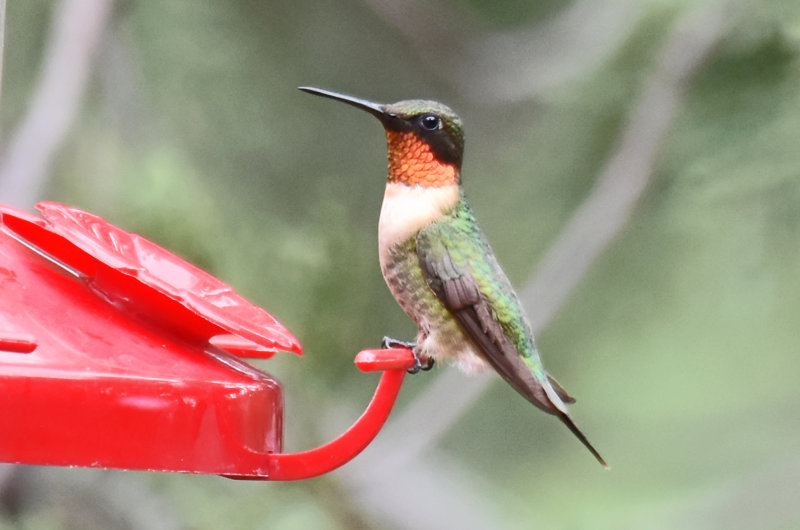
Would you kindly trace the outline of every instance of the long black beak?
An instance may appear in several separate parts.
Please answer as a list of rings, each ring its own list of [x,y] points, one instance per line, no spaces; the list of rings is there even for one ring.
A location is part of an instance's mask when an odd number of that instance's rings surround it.
[[[399,119],[396,115],[386,111],[386,105],[381,104],[355,97],[318,88],[302,86],[298,89],[311,94],[328,98],[345,103],[368,112],[378,118],[386,128],[397,128]]]

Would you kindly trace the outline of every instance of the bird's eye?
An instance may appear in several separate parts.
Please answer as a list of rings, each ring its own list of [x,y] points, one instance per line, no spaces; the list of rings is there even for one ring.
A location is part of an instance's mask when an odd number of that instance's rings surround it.
[[[423,114],[419,119],[420,124],[423,129],[431,131],[439,129],[442,127],[442,121],[437,115],[433,114]]]

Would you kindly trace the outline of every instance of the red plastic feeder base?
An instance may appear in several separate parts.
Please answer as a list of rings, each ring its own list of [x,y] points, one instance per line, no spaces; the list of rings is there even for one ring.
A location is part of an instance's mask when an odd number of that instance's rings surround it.
[[[0,411],[0,458],[1,462],[219,474],[233,477],[281,480],[307,478],[332,470],[355,456],[374,438],[390,411],[413,356],[406,350],[372,350],[361,353],[357,362],[362,370],[385,370],[374,399],[362,417],[341,437],[320,448],[298,454],[282,454],[283,397],[278,381],[242,361],[239,357],[268,357],[278,350],[300,352],[299,343],[276,319],[237,295],[228,286],[141,237],[123,231],[90,214],[61,205],[42,204],[44,219],[0,206]]]

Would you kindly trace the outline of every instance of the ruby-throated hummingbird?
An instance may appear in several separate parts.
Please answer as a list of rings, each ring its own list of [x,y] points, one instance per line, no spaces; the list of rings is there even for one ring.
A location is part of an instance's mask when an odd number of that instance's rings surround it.
[[[377,116],[385,128],[388,146],[388,177],[379,222],[379,250],[380,266],[388,287],[404,311],[413,319],[419,329],[415,344],[388,340],[390,344],[407,344],[413,347],[418,369],[424,363],[428,369],[434,359],[449,359],[470,374],[490,367],[497,371],[513,388],[537,407],[558,417],[605,467],[606,462],[568,415],[566,404],[576,401],[545,371],[536,347],[530,325],[512,286],[497,260],[465,199],[461,184],[461,167],[464,142],[461,120],[449,107],[435,101],[407,100],[392,104],[381,104],[312,87],[299,87],[303,91],[347,103]]]

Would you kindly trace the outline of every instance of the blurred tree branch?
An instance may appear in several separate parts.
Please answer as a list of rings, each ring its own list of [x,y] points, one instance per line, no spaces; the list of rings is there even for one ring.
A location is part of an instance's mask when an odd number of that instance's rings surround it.
[[[676,22],[661,51],[656,67],[621,132],[617,145],[602,170],[595,186],[544,258],[537,272],[521,293],[536,332],[546,327],[598,258],[631,219],[636,205],[651,180],[657,159],[690,82],[707,62],[745,0],[716,1],[690,11]],[[385,499],[391,503],[394,496],[385,494],[395,485],[402,484],[404,476],[414,474],[419,482],[431,479],[424,469],[435,459],[441,458],[436,449],[436,444],[475,402],[496,378],[481,378],[464,385],[464,377],[452,370],[444,372],[391,423],[363,456],[351,464],[348,486],[363,492],[379,481]],[[447,522],[447,512],[436,506],[451,506],[459,502],[440,489],[435,502],[423,509],[429,518],[427,527],[440,527]],[[461,503],[464,510],[475,510],[476,496]],[[430,403],[447,402],[447,407],[431,407]],[[462,472],[455,466],[451,471],[457,475]],[[371,504],[381,500],[369,497]],[[387,505],[384,513],[392,513]]]
[[[51,26],[43,57],[41,71],[27,112],[5,146],[0,167],[0,201],[20,207],[29,208],[39,197],[46,184],[51,165],[69,131],[73,121],[82,101],[93,58],[112,11],[113,0],[64,0],[55,7]]]
[[[550,20],[527,27],[484,35],[468,43],[463,60],[454,63],[453,77],[456,86],[462,87],[466,96],[478,101],[518,101],[536,97],[544,91],[553,89],[594,70],[623,43],[645,11],[639,2],[628,0],[580,0],[571,4]]]
[[[28,110],[4,150],[0,166],[0,201],[22,207],[29,207],[36,201],[45,185],[52,162],[66,138],[83,99],[88,78],[97,49],[112,13],[113,0],[66,0],[55,7],[38,81]],[[107,502],[130,528],[180,528],[177,518],[145,484],[117,474],[96,472],[83,476],[87,479],[81,488],[93,491],[95,497],[105,497]],[[11,465],[0,465],[0,502],[4,502],[8,497],[24,495],[24,485],[18,492],[14,489],[28,480],[35,481],[37,494],[27,496],[26,502],[41,495],[42,490],[52,493],[60,486],[59,480],[53,481],[43,471]],[[2,42],[5,13],[5,0],[0,0],[0,83],[2,79]],[[79,495],[70,488],[68,495]]]
[[[546,327],[601,254],[622,230],[632,216],[636,204],[650,182],[657,159],[690,81],[707,61],[731,21],[734,5],[743,2],[736,0],[715,2],[708,8],[679,20],[662,49],[656,71],[652,74],[621,133],[616,148],[606,163],[591,193],[578,209],[540,264],[537,272],[521,292],[522,301],[528,309],[534,329],[540,330]]]
[[[466,11],[451,4],[418,0],[365,0],[366,5],[380,18],[402,35],[431,71],[441,75],[463,96],[486,104],[525,100],[560,85],[579,75],[589,72],[622,43],[644,11],[639,3],[631,0],[579,0],[548,21],[505,31],[488,31]]]

